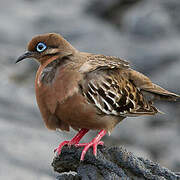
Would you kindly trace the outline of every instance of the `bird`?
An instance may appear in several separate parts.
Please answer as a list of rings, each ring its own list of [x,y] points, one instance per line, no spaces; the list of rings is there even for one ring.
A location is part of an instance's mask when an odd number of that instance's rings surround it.
[[[154,115],[159,112],[160,112],[153,104],[155,100],[166,100],[173,101],[177,100],[180,96],[174,93],[170,92],[155,84],[145,75],[131,68],[129,62],[123,59],[113,56],[107,56],[100,54],[96,54],[79,51],[59,34],[55,33],[47,33],[34,36],[27,46],[27,51],[17,58],[16,63],[17,63],[25,59],[33,58],[40,64],[36,74],[35,83],[36,100],[40,110],[40,112],[47,128],[51,130],[55,130],[59,129],[63,131],[69,131],[71,128],[79,132],[71,140],[61,142],[56,150],[59,156],[64,145],[79,147],[84,147],[80,159],[82,162],[89,148],[93,147],[93,154],[97,156],[97,146],[105,143],[100,139],[108,133],[110,135],[115,126],[120,122],[127,117],[136,117],[144,115]],[[94,130],[98,131],[97,136],[87,143],[80,143],[80,141],[90,130]]]

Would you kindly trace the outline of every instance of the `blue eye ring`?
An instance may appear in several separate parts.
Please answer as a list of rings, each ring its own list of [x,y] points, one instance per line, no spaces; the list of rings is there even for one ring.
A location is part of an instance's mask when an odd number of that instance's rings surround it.
[[[45,43],[40,42],[40,43],[37,44],[36,49],[38,52],[43,52],[47,47]]]

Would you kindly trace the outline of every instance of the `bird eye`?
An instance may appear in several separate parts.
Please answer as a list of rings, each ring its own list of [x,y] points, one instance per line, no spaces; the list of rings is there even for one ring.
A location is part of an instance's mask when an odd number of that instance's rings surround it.
[[[38,52],[42,52],[48,47],[43,43],[41,42],[37,44],[36,49]]]

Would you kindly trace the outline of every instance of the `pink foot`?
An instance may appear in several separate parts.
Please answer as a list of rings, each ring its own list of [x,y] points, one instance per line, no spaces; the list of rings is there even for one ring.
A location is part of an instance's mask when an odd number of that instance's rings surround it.
[[[93,153],[96,157],[97,153],[97,147],[98,145],[102,145],[105,143],[102,141],[100,141],[102,137],[106,134],[106,131],[105,130],[101,130],[98,134],[91,142],[87,143],[78,143],[74,145],[77,147],[83,147],[84,145],[84,148],[82,152],[80,160],[83,161],[86,153],[91,146],[93,147]]]
[[[61,149],[62,151],[63,146],[68,145],[69,146],[78,144],[81,139],[89,130],[87,129],[81,129],[75,137],[70,141],[63,141],[63,142],[59,144],[58,148],[55,149],[55,153],[56,151],[59,156],[61,153]]]

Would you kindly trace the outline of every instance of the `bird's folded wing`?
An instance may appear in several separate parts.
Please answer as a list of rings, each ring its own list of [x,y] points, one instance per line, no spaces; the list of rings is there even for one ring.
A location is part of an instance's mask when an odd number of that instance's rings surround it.
[[[159,111],[149,102],[145,100],[141,92],[137,89],[135,85],[129,81],[126,77],[123,76],[123,69],[116,69],[118,68],[110,69],[100,69],[98,68],[92,72],[86,73],[84,80],[80,83],[80,88],[83,95],[87,98],[88,102],[95,105],[102,113],[111,115],[120,116],[132,116],[147,115],[151,115],[156,113]]]

